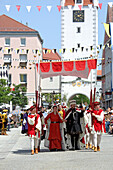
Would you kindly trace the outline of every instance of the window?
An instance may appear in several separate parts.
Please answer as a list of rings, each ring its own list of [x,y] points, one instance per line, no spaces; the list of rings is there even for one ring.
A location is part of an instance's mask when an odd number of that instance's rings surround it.
[[[25,46],[26,44],[26,38],[21,38],[21,46]]]
[[[11,61],[11,54],[4,54],[4,63],[10,63]]]
[[[20,54],[20,62],[27,62],[27,54]]]
[[[77,44],[77,48],[80,48],[80,44]]]
[[[81,33],[81,27],[77,27],[77,33]]]
[[[5,46],[10,46],[10,38],[5,38]]]
[[[53,82],[53,77],[50,77],[50,82]]]
[[[27,75],[25,74],[20,74],[20,83],[27,83]]]
[[[82,3],[82,0],[76,0],[76,3]]]

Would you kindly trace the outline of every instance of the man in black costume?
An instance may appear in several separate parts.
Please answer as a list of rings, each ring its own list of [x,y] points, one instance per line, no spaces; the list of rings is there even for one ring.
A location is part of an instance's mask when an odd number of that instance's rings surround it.
[[[66,116],[65,119],[67,120],[66,125],[67,131],[67,135],[68,133],[71,137],[72,150],[79,150],[80,148],[78,146],[78,142],[79,136],[82,132],[81,126],[80,123],[80,118],[83,117],[83,112],[85,112],[81,109],[76,108],[75,105],[76,107],[76,102],[75,100],[71,100],[70,102],[70,106],[71,108],[66,112]]]

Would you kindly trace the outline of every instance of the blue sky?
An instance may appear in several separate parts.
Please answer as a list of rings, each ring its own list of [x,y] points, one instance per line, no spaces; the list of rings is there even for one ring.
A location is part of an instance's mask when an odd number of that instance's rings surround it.
[[[28,22],[28,26],[34,29],[38,30],[44,42],[43,46],[46,48],[53,48],[60,49],[61,45],[60,41],[61,39],[61,22],[60,20],[61,14],[58,10],[56,6],[59,5],[60,5],[60,0],[0,0],[0,15],[5,14],[14,19],[25,24]],[[99,3],[103,3],[101,11],[99,8],[99,35],[98,42],[99,44],[103,43],[104,33],[104,28],[103,24],[100,23],[105,22],[106,22],[106,18],[107,4],[108,2],[112,2],[113,0],[100,0]],[[5,7],[5,5],[11,5],[10,11],[8,13]],[[49,5],[53,6],[52,7],[50,14],[47,9],[48,4]],[[26,6],[28,6],[31,5],[32,7],[30,12],[27,11]],[[17,5],[21,5],[20,11],[18,13],[16,6]],[[40,13],[36,7],[36,6],[42,6]]]

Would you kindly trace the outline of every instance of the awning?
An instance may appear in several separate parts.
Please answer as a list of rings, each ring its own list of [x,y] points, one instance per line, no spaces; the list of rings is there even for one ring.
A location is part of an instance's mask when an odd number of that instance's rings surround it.
[[[66,76],[74,76],[84,78],[88,78],[89,72],[90,74],[91,69],[96,69],[97,63],[97,59],[91,59],[91,60],[69,61],[59,61],[55,62],[57,61],[47,62],[40,62],[40,66],[39,73],[42,78],[45,78],[55,76],[61,75]],[[36,64],[37,68],[37,73],[38,71],[38,63]]]

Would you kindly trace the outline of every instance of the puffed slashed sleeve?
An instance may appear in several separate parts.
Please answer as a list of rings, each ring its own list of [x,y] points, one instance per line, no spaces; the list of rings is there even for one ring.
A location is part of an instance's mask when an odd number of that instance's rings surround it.
[[[102,122],[104,118],[104,112],[102,110],[101,115],[96,115],[94,116],[98,119],[97,120]]]
[[[59,114],[58,113],[59,118],[59,122],[62,123],[63,123],[63,121]]]
[[[50,114],[52,113],[48,114],[46,118],[45,119],[45,124],[47,124],[47,120],[50,118]]]
[[[38,121],[38,123],[36,125],[36,130],[37,128],[40,132],[41,130],[41,120],[39,116]]]

